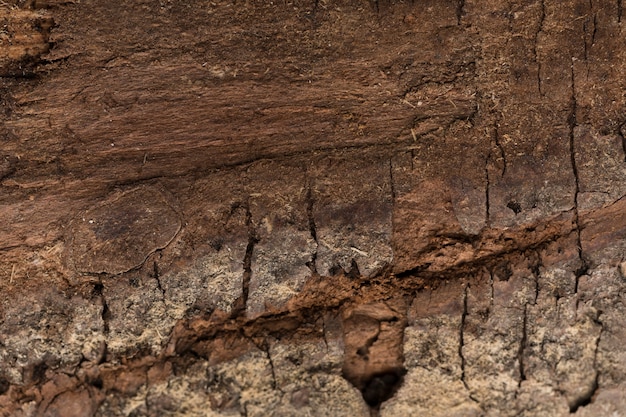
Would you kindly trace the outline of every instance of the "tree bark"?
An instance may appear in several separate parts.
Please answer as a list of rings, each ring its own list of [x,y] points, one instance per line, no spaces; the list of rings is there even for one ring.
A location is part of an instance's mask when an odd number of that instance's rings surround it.
[[[626,408],[626,356],[622,354],[626,265],[626,78],[626,50],[621,1],[365,0],[197,1],[13,0],[0,5],[0,416],[158,416],[162,415],[461,416],[611,416]]]

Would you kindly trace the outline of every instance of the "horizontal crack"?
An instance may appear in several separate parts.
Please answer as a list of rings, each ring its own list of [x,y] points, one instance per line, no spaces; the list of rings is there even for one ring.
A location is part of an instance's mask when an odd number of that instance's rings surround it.
[[[574,232],[578,233],[579,229],[573,224],[571,218],[563,218],[547,224],[527,226],[514,230],[503,231],[498,229],[486,229],[478,236],[438,236],[433,238],[431,244],[415,256],[415,267],[394,274],[400,278],[435,273],[446,273],[465,266],[471,267],[490,263],[497,259],[510,254],[539,249],[559,239],[570,236]],[[452,263],[442,265],[434,263],[441,250],[449,247],[451,252],[447,254]],[[458,256],[454,256],[455,252],[466,254],[469,250],[476,255],[467,260],[458,261]]]

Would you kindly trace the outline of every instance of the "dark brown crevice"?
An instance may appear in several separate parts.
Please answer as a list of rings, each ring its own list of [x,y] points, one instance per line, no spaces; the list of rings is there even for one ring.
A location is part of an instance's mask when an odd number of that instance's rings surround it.
[[[233,309],[233,315],[241,314],[245,315],[249,296],[249,288],[252,275],[252,258],[255,244],[258,243],[258,240],[252,218],[252,216],[248,202],[234,205],[230,212],[239,209],[245,210],[245,222],[248,234],[248,241],[243,261],[242,292]]]
[[[461,322],[459,328],[459,348],[458,352],[460,360],[461,373],[460,378],[468,394],[468,398],[482,408],[478,399],[473,395],[471,390],[467,381],[466,370],[467,362],[463,352],[463,349],[465,345],[465,339],[466,321],[468,313],[468,297],[470,286],[469,282],[465,284],[463,294],[463,311],[461,317]]]
[[[277,381],[274,363],[270,351],[269,343],[267,337],[259,344],[255,344],[258,348],[264,352],[267,358],[269,364],[272,380],[272,389],[276,389],[282,392],[282,389],[278,386]],[[253,343],[255,342],[251,339],[250,339]]]
[[[392,398],[402,384],[406,371],[402,368],[379,373],[374,375],[367,381],[361,391],[363,397],[366,403],[375,410],[378,410],[381,404],[391,398]]]
[[[493,269],[489,270],[489,284],[490,288],[489,297],[489,306],[490,312],[493,307],[494,303],[495,292],[494,285],[494,278]]]
[[[506,173],[507,169],[507,165],[506,154],[502,145],[500,141],[500,136],[497,121],[494,125],[494,141],[495,145],[499,151],[501,157],[503,162],[502,161],[503,165],[500,177],[504,177]]]
[[[619,127],[617,131],[617,135],[620,137],[621,141],[622,148],[624,155],[624,162],[626,162],[626,121],[619,126]]]
[[[597,13],[594,13],[593,20],[593,28],[591,40],[591,46],[594,46],[596,38],[598,25],[597,18]]]
[[[243,329],[239,329],[236,333],[249,342],[259,350],[263,352],[267,358],[270,370],[272,381],[271,385],[272,389],[276,389],[284,394],[283,390],[278,386],[274,362],[270,352],[270,347],[268,339],[268,335],[263,335],[260,342],[258,337],[251,336],[247,334]]]
[[[380,13],[380,7],[379,0],[370,0],[370,4],[371,4],[373,8],[377,15],[378,14]]]
[[[306,263],[308,267],[311,270],[312,274],[317,275],[317,269],[316,265],[317,259],[317,253],[319,246],[318,238],[317,233],[317,228],[314,216],[314,204],[315,202],[313,196],[312,187],[309,179],[307,182],[306,205],[307,203],[306,210],[307,218],[309,230],[311,237],[314,241],[316,246],[314,252],[312,253],[310,261]]]
[[[620,23],[621,23],[623,10],[622,0],[617,0],[617,22]]]
[[[392,202],[392,206],[395,202],[396,198],[395,181],[394,183],[393,167],[392,158],[390,158],[389,161],[389,177],[391,194]],[[393,209],[392,212],[393,214]]]
[[[369,348],[373,346],[378,340],[380,335],[381,330],[381,326],[379,321],[378,323],[378,329],[375,335],[365,341],[362,348],[364,349],[364,355],[368,356],[369,352]]]
[[[157,288],[160,292],[162,296],[162,300],[164,301],[166,296],[164,288],[162,286],[160,278],[160,273],[157,261],[155,259],[153,262],[153,276],[156,281],[157,287]]]
[[[540,290],[540,286],[541,268],[543,267],[541,255],[538,250],[535,253],[536,258],[534,263],[531,266],[531,271],[533,275],[534,281],[534,296],[532,304],[536,306],[538,299]]]
[[[312,7],[311,13],[311,17],[313,22],[315,22],[315,17],[319,7],[319,0],[314,0],[313,9]]]
[[[458,353],[460,360],[461,373],[460,377],[463,384],[465,388],[468,392],[471,399],[471,391],[467,382],[466,377],[466,360],[464,355],[463,350],[465,343],[465,333],[466,320],[468,313],[468,300],[469,282],[464,286],[463,297],[463,308],[459,330],[459,346]]]
[[[403,365],[404,330],[407,325],[407,298],[398,298],[395,294],[390,297],[378,297],[376,303],[371,306],[373,310],[368,309],[360,313],[353,311],[346,315],[343,324],[345,357],[342,369],[342,377],[360,391],[365,402],[370,408],[370,415],[378,417],[381,404],[393,397],[402,384],[406,369]],[[376,311],[380,307],[384,311],[383,316],[371,315],[371,311]],[[352,308],[344,305],[344,313]]]
[[[583,31],[584,35],[583,50],[584,60],[587,61],[589,60],[589,50],[594,46],[596,38],[597,32],[597,13],[593,13],[592,17],[587,16],[583,23]],[[593,12],[593,5],[590,0],[589,9],[589,15]]]
[[[510,200],[507,204],[506,207],[510,209],[516,215],[517,215],[522,212],[522,207],[520,203],[514,200]]]
[[[597,391],[598,387],[598,374],[596,374],[596,377],[593,382],[588,392],[583,395],[575,400],[570,406],[570,414],[575,414],[579,408],[587,406],[593,402],[593,398]]]
[[[0,377],[0,396],[3,395],[8,392],[11,386],[10,382],[4,378],[2,377]]]
[[[461,24],[462,19],[464,15],[465,0],[458,0],[457,2],[456,9],[456,13],[457,25],[460,26]]]
[[[92,293],[94,296],[99,298],[102,306],[101,318],[103,322],[103,328],[105,335],[108,335],[110,329],[109,326],[109,321],[111,314],[107,303],[104,294],[104,285],[101,283],[95,283]]]
[[[589,19],[588,16],[584,22],[583,20],[583,34],[584,32],[583,41],[583,51],[584,61],[588,61],[589,47],[587,40],[587,33],[589,32],[588,27]]]
[[[528,310],[528,304],[525,304],[524,307],[522,325],[522,335],[518,352],[519,378],[518,384],[518,388],[521,388],[522,383],[527,379],[525,369],[525,365],[524,356],[526,348],[528,335],[527,336],[527,331],[528,324],[527,320]]]
[[[533,50],[534,56],[535,61],[537,65],[537,88],[540,96],[543,96],[541,74],[542,66],[539,57],[538,47],[539,37],[544,28],[544,24],[546,16],[545,0],[541,0],[541,9],[538,27],[537,32],[535,33]]]
[[[489,167],[489,157],[487,157],[485,161],[485,174],[484,172],[485,178],[485,224],[487,228],[491,228],[490,213],[490,190]]]
[[[578,293],[579,278],[587,272],[588,266],[583,253],[581,238],[581,225],[578,206],[579,208],[578,200],[580,191],[579,174],[576,159],[575,136],[575,129],[577,125],[577,105],[575,79],[574,61],[572,59],[571,68],[571,86],[570,113],[568,117],[569,135],[569,139],[570,161],[573,173],[574,181],[574,217],[576,236],[576,241],[578,257],[580,262],[580,267],[575,273],[575,278],[574,293]]]

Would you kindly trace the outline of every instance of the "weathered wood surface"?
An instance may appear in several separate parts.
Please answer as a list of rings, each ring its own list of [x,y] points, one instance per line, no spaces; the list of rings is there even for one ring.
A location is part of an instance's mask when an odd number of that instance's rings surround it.
[[[208,408],[216,415],[368,415],[371,407],[382,415],[607,415],[622,408],[626,361],[623,356],[624,232],[626,85],[625,41],[620,1],[299,1],[54,1],[2,2],[0,14],[0,412],[6,415],[205,415]]]

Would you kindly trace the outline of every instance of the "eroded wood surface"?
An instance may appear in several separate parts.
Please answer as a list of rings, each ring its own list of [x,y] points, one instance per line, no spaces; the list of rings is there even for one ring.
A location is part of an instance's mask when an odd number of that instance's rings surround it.
[[[0,412],[9,415],[207,415],[268,415],[407,415],[598,415],[622,409],[626,361],[623,357],[624,234],[625,156],[624,40],[621,2],[381,1],[84,1],[12,1],[0,4],[0,388]]]

